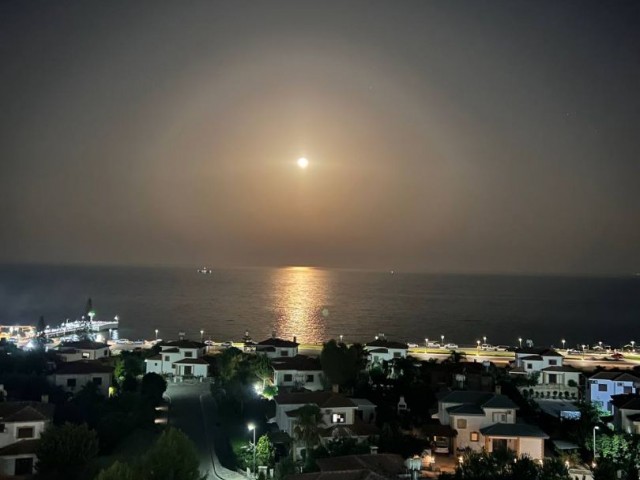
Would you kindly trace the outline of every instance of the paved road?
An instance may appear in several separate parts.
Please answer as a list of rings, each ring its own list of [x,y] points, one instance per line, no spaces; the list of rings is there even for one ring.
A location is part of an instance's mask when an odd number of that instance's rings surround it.
[[[214,437],[223,434],[216,425],[215,418],[215,405],[209,391],[209,383],[181,384],[174,384],[170,383],[165,394],[170,402],[169,423],[180,429],[194,442],[200,457],[200,471],[208,474],[208,479],[221,480],[248,480],[238,473],[224,468],[220,463],[214,449]]]

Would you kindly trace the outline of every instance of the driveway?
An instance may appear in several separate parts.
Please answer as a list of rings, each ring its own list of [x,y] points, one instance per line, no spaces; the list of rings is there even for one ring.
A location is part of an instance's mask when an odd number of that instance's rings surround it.
[[[215,435],[220,435],[219,429],[216,425],[215,418],[216,411],[214,402],[210,394],[209,383],[198,383],[190,384],[182,383],[174,384],[169,382],[165,396],[170,403],[169,424],[183,431],[192,441],[196,446],[200,459],[200,471],[207,474],[209,479],[226,480],[248,480],[245,476],[227,469],[221,465],[215,452],[213,439]]]

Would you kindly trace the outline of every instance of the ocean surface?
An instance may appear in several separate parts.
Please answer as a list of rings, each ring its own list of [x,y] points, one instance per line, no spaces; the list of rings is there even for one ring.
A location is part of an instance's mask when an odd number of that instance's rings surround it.
[[[81,316],[88,296],[92,298],[98,319],[105,320],[120,316],[119,338],[153,339],[157,328],[161,339],[176,338],[181,330],[189,337],[211,339],[216,341],[239,340],[247,329],[254,340],[261,340],[275,332],[278,336],[308,342],[318,342],[343,335],[344,341],[368,341],[381,332],[390,338],[423,344],[425,338],[465,344],[472,344],[486,336],[488,343],[517,345],[518,337],[533,340],[536,345],[559,345],[563,337],[569,346],[600,341],[620,346],[634,339],[640,342],[640,277],[611,278],[478,275],[443,275],[350,271],[313,268],[243,269],[214,270],[210,275],[198,274],[195,268],[158,268],[19,266],[0,266],[0,324],[35,324],[41,314],[50,325]]]

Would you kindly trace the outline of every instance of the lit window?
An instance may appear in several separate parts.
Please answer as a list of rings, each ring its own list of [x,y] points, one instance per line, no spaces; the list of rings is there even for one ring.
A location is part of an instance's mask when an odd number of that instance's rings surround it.
[[[470,435],[470,441],[474,442],[478,442],[479,440],[479,433],[477,432],[471,432]]]
[[[335,413],[333,414],[332,415],[332,423],[337,424],[335,423],[339,424],[346,423],[346,414],[342,413]]]

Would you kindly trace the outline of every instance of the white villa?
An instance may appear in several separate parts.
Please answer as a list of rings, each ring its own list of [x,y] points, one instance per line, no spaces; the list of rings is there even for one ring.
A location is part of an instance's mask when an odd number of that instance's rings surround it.
[[[613,415],[612,396],[623,394],[637,394],[640,387],[640,378],[634,375],[624,372],[600,372],[591,376],[588,381],[588,397],[591,403],[599,407],[599,409]]]
[[[469,448],[474,451],[480,451],[485,450],[489,452],[499,449],[507,448],[515,452],[517,456],[526,455],[533,459],[541,460],[544,456],[544,440],[549,438],[545,433],[535,426],[516,422],[516,411],[518,407],[507,397],[501,394],[473,391],[452,391],[443,395],[438,402],[438,412],[433,416],[439,420],[441,425],[450,426],[457,434],[452,435],[453,450]]]
[[[36,452],[40,437],[45,428],[51,421],[53,415],[54,405],[48,403],[28,402],[0,402],[0,478],[19,476],[29,476],[35,473],[34,468],[37,459]]]
[[[296,340],[295,335],[292,341],[277,338],[274,333],[271,338],[259,342],[256,346],[256,353],[261,353],[272,359],[284,357],[295,357],[298,353],[298,349],[299,345]]]
[[[55,385],[61,387],[66,391],[74,394],[80,391],[86,384],[91,383],[95,384],[102,395],[109,396],[109,389],[112,385],[113,368],[98,361],[80,360],[82,361],[68,362],[60,364],[55,371],[48,376],[49,381]]]
[[[369,366],[372,367],[381,365],[385,361],[389,362],[394,359],[402,358],[406,358],[408,350],[408,346],[406,343],[391,341],[386,339],[383,334],[379,334],[374,341],[366,343],[364,347],[369,355]]]
[[[209,363],[202,358],[204,356],[206,345],[203,343],[183,339],[176,341],[166,342],[159,345],[161,349],[160,353],[145,360],[145,373],[156,373],[162,375],[169,375],[181,378],[184,377],[196,377],[203,378],[209,376]]]
[[[279,388],[287,387],[299,389],[302,388],[312,391],[322,390],[324,388],[323,377],[323,372],[320,364],[320,360],[316,357],[311,357],[300,355],[293,357],[285,357],[275,358],[272,360],[273,376],[273,384]]]
[[[555,350],[546,348],[537,349],[533,348],[516,350],[515,357],[515,366],[508,374],[513,375],[524,375],[537,378],[537,385],[529,387],[521,387],[520,390],[527,393],[533,399],[557,400],[578,399],[582,372],[570,366],[563,364],[565,358]]]
[[[640,396],[635,394],[624,394],[620,395],[616,395],[612,397],[613,415],[614,417],[613,422],[616,429],[625,433],[639,435],[640,433]]]
[[[61,357],[63,361],[94,360],[98,360],[110,356],[110,350],[107,344],[90,340],[79,340],[81,341],[67,342],[60,345],[57,350],[57,354]]]
[[[315,405],[319,407],[322,413],[322,423],[324,427],[321,432],[321,441],[325,442],[331,439],[347,436],[355,438],[359,441],[363,441],[372,436],[378,434],[378,430],[374,423],[372,413],[375,407],[372,403],[362,399],[351,399],[332,391],[318,391],[312,392],[279,394],[275,397],[276,407],[276,422],[280,430],[287,433],[290,437],[295,438],[294,431],[300,408],[306,405]]]

